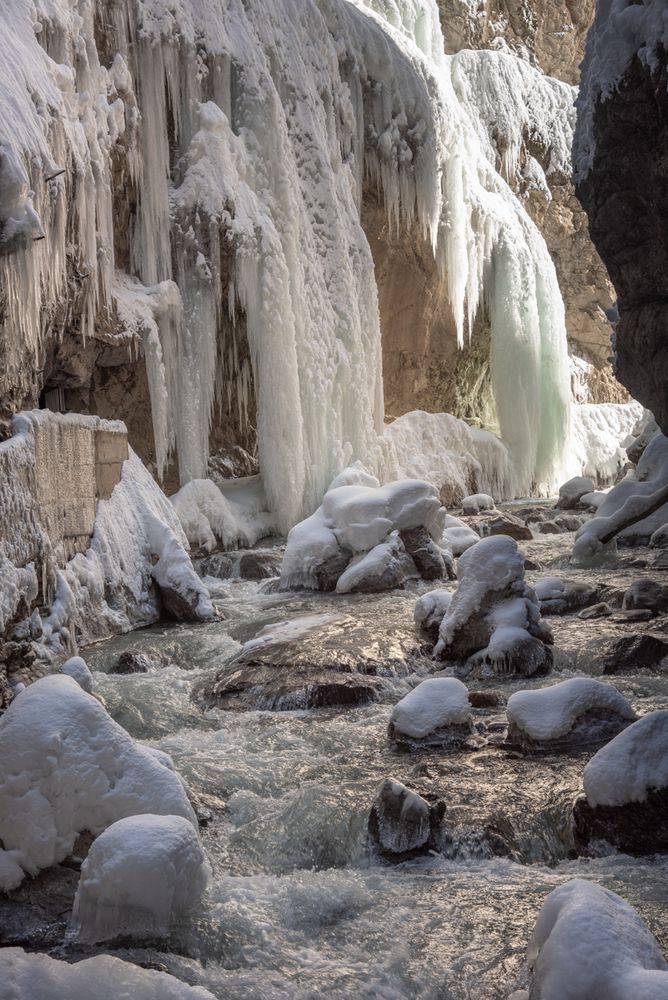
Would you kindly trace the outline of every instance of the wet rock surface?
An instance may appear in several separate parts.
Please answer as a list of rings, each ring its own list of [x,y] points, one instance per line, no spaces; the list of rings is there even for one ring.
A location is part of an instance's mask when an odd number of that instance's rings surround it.
[[[664,658],[668,657],[668,635],[663,635],[651,633],[642,633],[623,637],[616,641],[610,649],[603,663],[603,673],[608,674],[615,674],[625,672],[634,672],[639,669],[656,669],[660,667]]]
[[[403,861],[439,848],[441,828],[446,812],[445,803],[440,799],[427,800],[398,781],[387,778],[382,784],[372,805],[368,824],[369,836],[381,855],[392,861]]]
[[[318,616],[304,616],[276,628],[268,626],[265,634],[246,644],[239,655],[219,670],[214,677],[201,686],[198,696],[207,704],[225,708],[287,710],[291,709],[360,704],[377,697],[383,686],[381,678],[404,675],[427,656],[429,647],[418,633],[412,618],[413,600],[389,598],[377,606],[373,601],[362,605],[353,613],[341,614],[326,612]]]
[[[594,849],[597,842],[603,841],[621,852],[633,855],[646,855],[668,852],[668,788],[649,791],[644,802],[630,802],[620,806],[602,806],[592,807],[584,796],[576,801],[573,814],[575,842],[578,848],[585,851]]]

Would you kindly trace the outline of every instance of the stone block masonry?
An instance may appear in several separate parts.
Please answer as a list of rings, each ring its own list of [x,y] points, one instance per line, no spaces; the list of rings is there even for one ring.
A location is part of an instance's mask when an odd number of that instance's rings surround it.
[[[75,555],[87,551],[93,531],[98,500],[108,499],[121,477],[123,463],[128,456],[127,432],[124,423],[78,414],[60,414],[44,410],[17,413],[12,422],[13,437],[0,444],[0,552],[16,566],[35,565],[42,599],[47,599],[55,571]]]

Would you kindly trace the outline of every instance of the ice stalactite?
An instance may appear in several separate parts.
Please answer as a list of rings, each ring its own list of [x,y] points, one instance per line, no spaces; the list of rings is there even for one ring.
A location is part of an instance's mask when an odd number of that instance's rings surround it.
[[[6,84],[20,127],[12,141],[0,127],[2,151],[20,177],[21,211],[0,190],[0,210],[43,226],[46,246],[0,257],[1,268],[41,268],[39,274],[8,274],[9,297],[16,305],[28,288],[36,300],[9,321],[24,339],[39,344],[48,310],[69,300],[73,262],[67,260],[67,227],[78,249],[83,336],[108,309],[143,346],[149,382],[159,472],[176,449],[182,481],[206,477],[210,429],[215,403],[237,401],[239,419],[245,422],[251,392],[256,402],[259,457],[268,501],[283,531],[317,506],[330,479],[357,458],[382,477],[398,461],[384,434],[380,323],[372,257],[359,217],[364,182],[380,186],[394,228],[419,222],[430,239],[449,291],[461,344],[482,307],[489,313],[492,332],[492,378],[501,435],[512,451],[515,473],[504,477],[506,494],[545,489],[563,479],[561,463],[568,432],[568,378],[563,307],[545,243],[496,169],[489,112],[489,80],[500,76],[506,129],[512,135],[504,171],[516,167],[518,137],[527,124],[544,126],[557,112],[559,137],[566,128],[561,97],[511,58],[483,52],[468,60],[444,56],[436,0],[284,0],[211,3],[120,0],[111,7],[96,0],[40,0],[37,45],[29,0],[9,0],[8,22],[22,77]],[[49,176],[62,164],[66,177],[39,181],[26,168],[26,155]]]

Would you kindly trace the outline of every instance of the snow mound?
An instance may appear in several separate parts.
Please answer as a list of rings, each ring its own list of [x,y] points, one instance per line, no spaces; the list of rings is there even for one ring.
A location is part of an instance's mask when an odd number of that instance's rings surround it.
[[[416,603],[414,611],[414,620],[416,624],[428,630],[432,629],[434,626],[439,627],[451,604],[453,595],[450,591],[439,589],[427,593],[421,596]]]
[[[181,780],[164,758],[137,744],[108,714],[97,699],[85,693],[72,677],[53,675],[37,681],[18,694],[0,720],[0,868],[0,888],[7,890],[19,884],[25,874],[33,875],[68,856],[79,833],[87,830],[96,835],[118,820],[133,815],[146,813],[183,816],[196,828],[196,819]]]
[[[448,514],[445,520],[445,527],[443,535],[443,541],[451,548],[453,555],[458,557],[474,545],[480,540],[480,535],[469,525],[452,515]]]
[[[217,485],[209,479],[196,479],[185,484],[177,493],[170,497],[189,543],[199,549],[210,552],[219,547],[230,549],[241,547],[250,547],[273,531],[273,522],[270,513],[247,510],[225,497]]]
[[[108,940],[120,935],[165,937],[173,924],[193,911],[199,904],[207,885],[209,873],[197,832],[190,821],[181,816],[138,815],[118,820],[101,833],[93,843],[82,866],[71,922],[79,941],[93,943]]]
[[[510,723],[515,725],[532,739],[538,742],[555,740],[569,732],[580,717],[585,713],[595,709],[618,714],[624,719],[633,720],[637,717],[628,701],[611,685],[593,679],[577,677],[569,679],[549,687],[516,692],[509,699],[507,705],[507,716]]]
[[[434,651],[435,656],[461,662],[471,660],[470,666],[506,673],[515,671],[531,673],[548,668],[552,658],[543,644],[552,641],[550,630],[542,621],[536,596],[524,581],[524,557],[513,539],[503,534],[482,539],[461,556],[458,567],[459,585],[439,629],[439,640]]]
[[[581,476],[588,477],[601,485],[614,483],[620,472],[628,461],[626,446],[644,412],[641,404],[634,401],[623,404],[608,403],[573,405],[571,409],[571,443],[573,468],[579,471]]]
[[[668,788],[668,710],[659,710],[646,715],[631,725],[595,754],[585,767],[583,779],[585,793],[589,806],[619,806],[632,802],[644,802],[650,790]]]
[[[463,498],[461,505],[465,515],[475,515],[484,511],[495,510],[495,501],[490,495],[482,493],[478,493]]]
[[[572,478],[560,486],[557,507],[564,509],[569,509],[576,506],[583,495],[594,492],[596,486],[591,479],[579,476]]]
[[[61,665],[60,670],[61,673],[74,679],[85,692],[91,693],[93,681],[91,672],[88,667],[85,661],[82,657],[76,656],[70,658]]]
[[[343,592],[365,589],[387,589],[400,585],[408,576],[420,576],[412,557],[419,558],[418,550],[436,566],[440,559],[440,577],[446,572],[443,557],[436,543],[442,538],[445,515],[436,488],[421,480],[404,480],[381,487],[354,482],[349,485],[336,486],[325,494],[321,507],[309,518],[295,526],[289,533],[281,573],[281,586],[285,588],[302,587]]]
[[[453,725],[463,725],[470,721],[471,707],[466,686],[459,680],[452,678],[431,678],[423,681],[396,704],[392,711],[390,721],[395,730],[402,734],[417,739],[423,738],[440,728]]]
[[[618,895],[596,884],[580,879],[575,879],[551,891],[544,902],[529,946],[528,957],[534,963],[530,997],[534,1000],[640,1000],[664,1000],[668,994],[668,966],[655,939],[634,909]]]
[[[121,997],[131,997],[135,1000],[216,1000],[205,988],[188,986],[165,972],[143,969],[135,964],[107,955],[98,955],[73,964],[55,959],[43,954],[28,954],[22,948],[9,947],[0,949],[0,997],[4,1000],[92,1000],[117,1000]]]
[[[606,542],[614,537],[619,541],[630,543],[637,541],[647,543],[654,532],[668,522],[668,438],[657,432],[644,450],[634,473],[630,473],[609,491],[597,511],[596,516],[586,523],[577,531],[572,555],[578,559],[590,559],[599,553]]]

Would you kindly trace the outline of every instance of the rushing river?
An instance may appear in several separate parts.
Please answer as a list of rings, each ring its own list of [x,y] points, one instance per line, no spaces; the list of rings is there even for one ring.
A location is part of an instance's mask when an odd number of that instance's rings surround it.
[[[406,754],[389,747],[386,733],[390,708],[416,680],[409,675],[387,678],[381,700],[355,709],[281,712],[202,710],[192,698],[193,689],[267,625],[364,605],[415,600],[417,592],[369,597],[264,593],[262,584],[230,579],[216,587],[216,602],[226,618],[212,625],[153,627],[88,649],[85,654],[109,711],[134,737],[167,751],[210,817],[202,836],[214,872],[202,915],[165,944],[142,949],[116,949],[117,954],[172,971],[189,982],[205,985],[221,1000],[327,999],[332,1000],[494,1000],[507,997],[521,982],[526,945],[544,897],[554,886],[574,877],[591,878],[616,891],[636,907],[666,950],[667,944],[668,858],[633,859],[622,854],[576,860],[571,847],[570,812],[589,753],[525,758],[491,743],[471,752]],[[453,836],[447,853],[392,866],[378,860],[368,848],[365,823],[376,787],[386,775],[436,791],[445,799]],[[605,619],[587,622],[567,617],[550,619],[556,638],[554,673],[538,681],[472,682],[471,687],[503,688],[504,695],[532,684],[549,684],[570,675],[600,673],[603,649],[618,635],[643,628]],[[573,536],[543,537],[522,546],[543,571],[527,574],[531,580],[555,573],[620,589],[647,572],[648,550],[627,551],[596,571],[575,570],[566,563]],[[640,713],[668,705],[668,677],[644,672],[611,678]],[[163,664],[148,674],[112,675],[106,672],[124,649],[146,652]],[[490,857],[480,830],[491,824],[514,844],[513,859]],[[492,733],[503,731],[502,708],[477,714]],[[412,668],[425,674],[435,668],[427,658]]]

